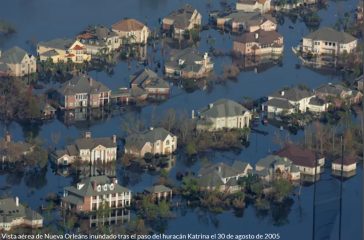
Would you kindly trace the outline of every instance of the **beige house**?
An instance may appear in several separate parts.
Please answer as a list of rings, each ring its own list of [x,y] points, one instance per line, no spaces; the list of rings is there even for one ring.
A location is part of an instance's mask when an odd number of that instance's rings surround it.
[[[346,156],[348,157],[344,157],[344,159],[339,158],[332,161],[332,170],[337,172],[341,172],[342,171],[346,173],[349,172],[353,172],[356,170],[357,166],[357,160],[355,156]]]
[[[169,155],[173,153],[177,148],[177,137],[163,128],[152,128],[142,133],[132,134],[126,138],[125,147],[125,154],[129,154],[138,157],[144,157],[148,153],[155,155]]]
[[[168,31],[172,31],[174,37],[179,38],[187,31],[200,27],[202,23],[202,17],[200,13],[190,5],[186,4],[185,6],[179,9],[172,12],[162,20],[162,29],[167,32]]]
[[[283,36],[278,33],[279,32],[274,31],[270,31],[256,30],[258,31],[245,33],[239,37],[236,38],[233,43],[233,51],[238,54],[243,55],[251,56],[268,55],[279,55],[283,54],[284,46],[283,40]]]
[[[54,63],[71,61],[75,63],[80,63],[87,62],[91,60],[91,54],[87,53],[87,50],[84,44],[82,44],[79,40],[65,39],[54,39],[52,40],[38,43],[37,50],[38,55],[41,61],[45,61],[51,59]]]
[[[357,39],[349,34],[344,32],[334,30],[333,28],[323,27],[309,34],[303,38],[302,43],[302,52],[306,54],[309,53],[317,55],[326,55],[337,56],[344,53],[344,52],[348,53],[352,53],[356,49],[357,45]]]
[[[236,10],[240,11],[251,12],[257,12],[266,13],[270,11],[271,9],[271,0],[238,0],[236,4]]]
[[[5,75],[16,77],[20,77],[33,73],[35,73],[37,69],[36,66],[36,58],[32,55],[29,54],[24,50],[18,47],[14,47],[12,48],[7,50],[3,52],[0,51],[0,73],[1,71]]]
[[[250,122],[252,118],[252,113],[240,104],[234,101],[227,99],[221,99],[213,103],[209,104],[207,108],[202,109],[198,111],[197,122],[197,126],[196,126],[198,130],[213,131],[217,131],[223,129],[241,129],[250,127]],[[195,118],[194,110],[191,117]]]
[[[115,134],[111,137],[92,138],[91,132],[86,132],[83,138],[77,139],[74,144],[69,145],[63,150],[58,150],[52,153],[52,158],[54,162],[58,165],[68,165],[73,163],[77,159],[94,164],[98,161],[105,162],[115,161],[117,157],[117,139]]]
[[[124,19],[112,25],[112,31],[114,31],[120,38],[122,42],[122,44],[134,43],[139,44],[146,44],[148,40],[149,34],[150,36],[150,31],[148,27],[146,25],[135,19]]]
[[[254,32],[260,29],[266,31],[275,31],[277,28],[277,23],[274,18],[267,14],[263,14],[256,12],[252,12],[236,11],[238,12],[233,12],[225,16],[217,17],[216,22],[218,28],[226,29],[226,27],[230,29],[234,32],[246,31],[249,32]]]
[[[38,213],[27,207],[19,202],[19,197],[14,198],[6,198],[0,199],[0,231],[9,231],[14,229],[18,227],[39,228],[43,227],[43,217]]]

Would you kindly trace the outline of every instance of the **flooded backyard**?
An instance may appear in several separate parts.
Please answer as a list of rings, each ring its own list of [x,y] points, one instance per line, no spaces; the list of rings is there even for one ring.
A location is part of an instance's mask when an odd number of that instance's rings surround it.
[[[158,119],[169,109],[191,116],[192,110],[200,109],[221,98],[227,98],[241,102],[246,97],[258,99],[284,87],[288,87],[300,84],[313,88],[323,84],[342,80],[339,73],[324,73],[303,67],[295,68],[300,61],[291,50],[309,31],[303,22],[294,23],[286,17],[284,24],[278,26],[278,32],[284,36],[284,53],[281,64],[275,65],[262,71],[249,70],[240,72],[236,80],[227,80],[222,84],[213,84],[189,93],[175,82],[171,89],[171,97],[166,101],[124,111],[117,111],[97,121],[83,121],[67,124],[60,119],[51,120],[35,128],[22,126],[14,122],[7,125],[0,123],[0,137],[9,130],[15,140],[24,140],[30,133],[44,139],[44,146],[53,146],[52,134],[58,133],[62,136],[55,146],[60,149],[87,130],[91,131],[93,136],[98,137],[109,136],[113,134],[123,136],[122,123],[132,116],[142,119],[148,126],[154,117]],[[159,28],[161,18],[184,3],[190,3],[200,11],[203,17],[203,22],[208,23],[208,11],[221,9],[219,1],[197,0],[193,1],[169,0],[110,0],[106,1],[90,0],[36,0],[2,0],[0,10],[0,19],[5,19],[15,25],[16,34],[0,39],[0,49],[6,49],[17,45],[34,54],[36,50],[29,42],[47,40],[63,37],[72,37],[91,24],[103,24],[108,26],[125,17],[135,18],[147,23],[153,29]],[[240,215],[233,211],[226,211],[220,214],[213,214],[199,208],[191,208],[184,206],[174,209],[175,217],[167,221],[160,229],[166,233],[230,233],[234,234],[249,233],[281,233],[281,239],[307,240],[312,238],[313,202],[314,185],[302,186],[300,197],[294,196],[292,202],[286,204],[283,209],[260,213],[250,204]],[[17,196],[36,210],[45,203],[45,198],[49,192],[63,194],[63,188],[72,182],[72,178],[58,175],[49,167],[42,172],[34,175],[26,174],[8,174],[3,172],[0,176],[0,192]],[[250,135],[250,146],[240,151],[212,151],[205,154],[211,162],[225,162],[230,164],[235,160],[242,160],[254,165],[257,161],[280,147],[276,140],[277,136],[288,137],[292,140],[299,141],[303,139],[303,130],[294,135],[276,127],[259,123],[256,129],[269,133],[265,135],[253,131]],[[362,166],[360,162],[356,175],[343,183],[342,233],[345,239],[362,239],[362,197],[363,185]],[[112,90],[128,86],[130,74],[145,67],[138,61],[120,61],[115,66],[111,75],[104,72],[93,71],[89,74]],[[215,49],[225,52],[231,52],[233,36],[211,29],[202,32],[198,48],[206,52],[212,45]],[[157,181],[158,174],[128,172],[118,165],[116,174],[120,180],[127,178],[126,186],[134,192],[140,192]],[[329,8],[318,11],[322,19],[321,26],[333,26],[339,16],[356,8],[357,0],[329,1]],[[191,162],[177,152],[175,163],[168,175],[176,181],[176,172],[197,172],[200,167],[199,161]],[[331,177],[329,167],[324,174],[327,182],[318,184],[317,193],[326,189],[338,187],[340,181]],[[221,75],[224,69],[233,63],[229,57],[214,57],[216,75]],[[163,63],[161,56],[161,46],[157,44],[155,52],[150,46],[147,50],[147,57],[156,60],[149,67],[153,69],[158,68],[157,61]],[[337,209],[331,208],[334,213],[332,225],[325,230],[332,234],[330,239],[337,239],[338,225]],[[210,38],[215,39],[213,44],[206,40]],[[206,7],[208,2],[212,3],[210,7]],[[163,70],[159,68],[160,75]]]

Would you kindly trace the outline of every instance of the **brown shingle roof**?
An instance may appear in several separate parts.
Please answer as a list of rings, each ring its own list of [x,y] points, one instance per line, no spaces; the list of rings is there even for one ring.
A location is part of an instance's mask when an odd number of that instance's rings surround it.
[[[275,31],[268,31],[258,30],[254,32],[249,32],[244,34],[240,37],[236,38],[235,41],[246,43],[256,42],[260,44],[268,44],[268,45],[272,44],[279,39],[282,38],[282,35]]]
[[[139,21],[135,19],[124,19],[112,25],[112,29],[120,31],[128,32],[131,31],[137,31],[142,30],[145,25]]]
[[[357,158],[355,156],[351,155],[350,156],[344,157],[343,161],[343,165],[349,165],[353,164],[357,162]],[[341,164],[342,162],[341,156],[340,158],[338,158],[334,160],[333,159],[333,163],[337,164]]]
[[[281,157],[285,157],[292,161],[295,165],[307,167],[314,168],[316,164],[316,157],[314,152],[310,150],[306,149],[303,148],[293,144],[288,144],[283,148],[276,152],[275,155],[277,155]]]

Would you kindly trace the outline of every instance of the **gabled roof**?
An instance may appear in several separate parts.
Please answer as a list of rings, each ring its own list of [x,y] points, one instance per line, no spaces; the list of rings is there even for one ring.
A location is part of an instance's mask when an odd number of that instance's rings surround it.
[[[316,157],[314,152],[310,150],[306,149],[303,148],[293,144],[288,144],[283,148],[274,153],[274,154],[278,156],[285,157],[291,160],[295,165],[300,166],[313,168],[319,164],[316,164]],[[318,159],[321,156],[317,156]]]
[[[315,89],[315,92],[318,93],[332,95],[339,96],[343,93],[342,92],[350,91],[350,89],[340,84],[325,84]]]
[[[190,23],[191,18],[194,12],[194,11],[198,11],[191,6],[192,5],[186,4],[181,8],[172,12],[167,16],[166,15],[165,19],[169,19],[173,21],[174,26],[177,28],[184,29],[188,27]]]
[[[292,163],[289,159],[285,157],[281,157],[277,155],[269,155],[259,160],[256,164],[256,166],[259,166],[264,168],[267,169],[274,167],[274,165],[281,165],[290,166]]]
[[[75,41],[73,39],[59,38],[57,39],[55,39],[47,41],[39,42],[38,46],[39,45],[49,48],[57,49],[68,50]]]
[[[203,109],[199,111],[201,117],[204,118],[218,118],[225,117],[240,116],[244,114],[244,113],[248,111],[245,107],[238,103],[234,101],[227,99],[221,99],[211,104],[206,108]]]
[[[10,64],[20,64],[24,58],[24,57],[28,55],[28,53],[24,50],[23,49],[16,46],[7,50],[2,53],[0,58],[0,62]]]
[[[303,88],[297,87],[292,87],[294,88],[285,89],[276,92],[269,96],[272,97],[277,98],[286,99],[290,101],[299,101],[305,98],[306,98],[310,97],[314,95],[313,92]]]
[[[64,83],[59,90],[60,93],[65,96],[70,95],[74,95],[78,93],[84,93],[93,94],[110,91],[111,90],[101,83],[95,80],[91,77],[87,75],[82,75],[78,76],[75,76],[70,80]]]
[[[41,215],[38,213],[20,203],[19,203],[17,207],[16,202],[17,201],[13,198],[3,198],[1,199],[0,200],[0,222],[5,223],[9,223],[15,220],[20,218],[24,218],[28,220],[39,220],[43,219]]]
[[[138,133],[130,135],[126,138],[125,148],[132,148],[141,149],[147,142],[152,143],[154,143],[159,140],[164,141],[168,135],[175,136],[163,128],[153,128],[152,130],[148,130],[142,133]]]
[[[284,99],[273,98],[268,100],[267,105],[270,106],[279,108],[284,109],[293,109],[294,107],[288,100]]]
[[[312,39],[313,40],[332,41],[342,43],[349,43],[354,41],[357,40],[356,38],[349,34],[345,32],[341,31],[334,30],[333,28],[328,27],[324,27],[310,33],[305,37],[304,38]]]
[[[353,155],[348,155],[350,156],[346,156],[342,159],[341,157],[339,158],[334,159],[333,162],[333,163],[338,164],[340,164],[340,166],[343,162],[343,165],[351,165],[357,163],[357,157],[356,157]]]
[[[167,187],[164,185],[155,185],[153,186],[145,189],[145,190],[150,193],[158,193],[171,192],[172,190],[171,188]]]
[[[75,141],[75,145],[79,150],[82,149],[92,149],[98,146],[103,146],[107,148],[113,148],[117,146],[116,141],[115,143],[111,137],[102,137],[100,138],[82,138],[78,139]]]
[[[169,88],[169,84],[155,73],[155,72],[148,68],[146,68],[137,72],[131,76],[131,82],[132,84],[136,84],[144,88]]]
[[[182,50],[174,50],[170,53],[170,57],[168,61],[166,61],[165,66],[167,67],[186,70],[186,71],[199,72],[202,66],[202,64],[198,63],[204,60],[204,55],[195,48],[193,48],[189,47]],[[183,61],[183,64],[180,64],[180,60]]]
[[[103,176],[94,176],[85,178],[80,181],[77,185],[73,186],[65,187],[65,190],[70,193],[67,195],[75,195],[81,197],[100,195],[114,193],[119,193],[130,192],[130,190],[122,186],[117,183],[113,183],[113,180],[106,176],[102,175]],[[97,191],[97,187],[95,190],[93,185],[97,186],[101,185],[101,191]],[[111,188],[110,184],[114,184],[113,185],[113,188]]]
[[[126,32],[134,31],[138,31],[142,30],[145,26],[144,24],[139,21],[135,19],[124,19],[112,25],[112,29],[114,30]]]
[[[282,34],[281,36],[277,31],[265,31],[260,29],[254,32],[249,32],[245,33],[239,37],[237,37],[236,36],[235,41],[243,43],[250,43],[254,42],[263,45],[271,45],[281,38],[283,38]]]

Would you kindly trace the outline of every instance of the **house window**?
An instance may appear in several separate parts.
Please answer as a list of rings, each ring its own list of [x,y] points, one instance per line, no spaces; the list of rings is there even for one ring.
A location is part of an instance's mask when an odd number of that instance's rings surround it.
[[[166,145],[169,145],[170,143],[170,141],[168,139],[166,142]]]

